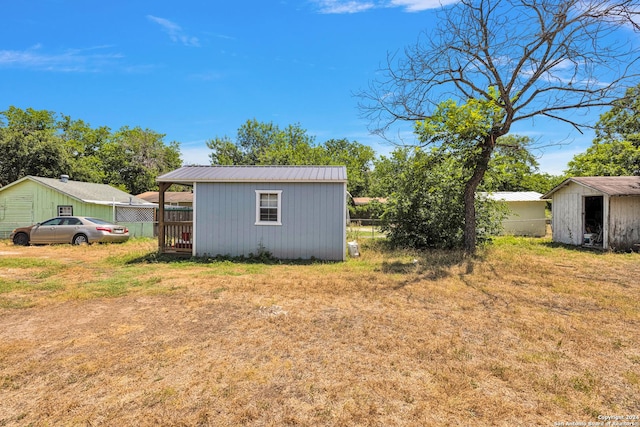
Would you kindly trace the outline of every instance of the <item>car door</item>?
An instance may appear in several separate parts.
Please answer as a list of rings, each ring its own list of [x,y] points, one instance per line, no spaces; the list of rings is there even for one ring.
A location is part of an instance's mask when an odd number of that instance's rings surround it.
[[[80,220],[72,217],[63,218],[60,223],[55,229],[55,235],[54,239],[56,243],[71,243],[73,238],[82,224]]]
[[[34,244],[45,244],[54,243],[55,241],[56,230],[60,223],[62,218],[54,218],[34,226],[31,231],[30,236],[30,242]]]

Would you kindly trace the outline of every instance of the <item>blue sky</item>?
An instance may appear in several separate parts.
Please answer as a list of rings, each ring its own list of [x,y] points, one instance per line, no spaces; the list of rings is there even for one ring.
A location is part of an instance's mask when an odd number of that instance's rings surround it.
[[[433,9],[441,4],[439,0],[326,0],[168,1],[164,0],[114,1],[29,0],[24,2],[3,2],[0,22],[0,111],[12,106],[49,110],[83,120],[95,127],[105,125],[114,130],[124,126],[148,128],[166,135],[165,142],[180,141],[184,162],[190,164],[209,164],[206,140],[224,136],[235,137],[238,128],[249,119],[275,123],[282,127],[297,123],[320,143],[332,138],[345,138],[370,145],[381,155],[390,152],[394,147],[367,132],[367,121],[360,117],[354,92],[366,88],[388,55],[416,42],[421,31],[436,24]],[[537,153],[543,172],[560,173],[574,154],[584,151],[591,142],[592,135],[580,135],[567,126],[532,123],[515,129],[517,133],[530,136],[544,143],[566,143]],[[412,127],[407,123],[402,131],[410,132]]]

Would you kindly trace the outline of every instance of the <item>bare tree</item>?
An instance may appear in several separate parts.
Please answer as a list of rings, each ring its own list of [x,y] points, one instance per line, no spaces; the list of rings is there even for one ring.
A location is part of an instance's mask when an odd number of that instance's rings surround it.
[[[479,135],[468,143],[476,154],[472,160],[470,179],[465,183],[464,199],[465,211],[464,245],[467,251],[474,252],[476,244],[474,196],[482,180],[498,137],[507,134],[514,123],[539,117],[547,117],[579,129],[593,125],[580,121],[585,119],[578,111],[612,105],[613,100],[621,98],[627,88],[638,83],[640,2],[636,1],[552,0],[461,0],[458,4],[441,10],[437,27],[424,33],[415,45],[404,50],[404,55],[389,55],[381,79],[371,82],[368,90],[361,93],[361,112],[371,121],[371,131],[384,136],[393,124],[399,121],[420,121],[430,117],[441,101],[449,99],[465,102],[474,99],[494,102],[500,110],[488,132]]]

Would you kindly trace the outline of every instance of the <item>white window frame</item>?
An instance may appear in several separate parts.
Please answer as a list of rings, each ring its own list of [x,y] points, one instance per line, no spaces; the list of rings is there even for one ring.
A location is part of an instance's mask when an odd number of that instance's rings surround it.
[[[58,205],[57,208],[57,216],[73,216],[73,206],[71,205]]]
[[[255,225],[260,225],[281,226],[282,224],[281,220],[282,204],[282,190],[255,190],[256,198],[256,218]],[[262,194],[273,194],[277,195],[277,221],[260,221],[260,210],[261,208],[260,203],[260,199]]]

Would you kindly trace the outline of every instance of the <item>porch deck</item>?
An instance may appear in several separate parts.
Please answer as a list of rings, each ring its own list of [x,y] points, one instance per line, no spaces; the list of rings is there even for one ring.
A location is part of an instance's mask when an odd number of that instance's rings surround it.
[[[166,221],[163,225],[163,236],[161,248],[160,247],[161,253],[172,253],[191,254],[193,246],[193,221]]]

